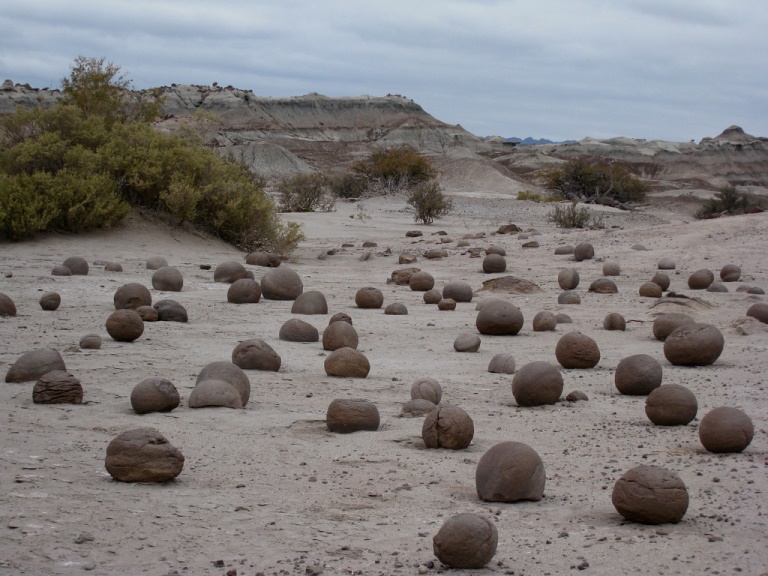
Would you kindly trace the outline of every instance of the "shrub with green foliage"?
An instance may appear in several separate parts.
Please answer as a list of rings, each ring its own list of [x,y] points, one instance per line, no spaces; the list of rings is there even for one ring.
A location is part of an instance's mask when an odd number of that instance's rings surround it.
[[[354,172],[347,172],[349,173],[335,174],[327,176],[327,183],[334,197],[346,199],[359,199],[367,189],[368,185],[368,180],[364,175]]]
[[[695,214],[695,218],[704,219],[718,216],[724,212],[732,214],[742,214],[750,212],[759,212],[765,210],[768,205],[767,200],[744,192],[740,194],[734,186],[724,186],[716,193],[714,198],[709,199],[702,204]]]
[[[431,224],[435,219],[443,216],[451,211],[453,207],[452,200],[443,193],[438,183],[434,181],[421,182],[412,188],[406,202],[415,209],[414,220],[426,224]]]
[[[363,176],[369,181],[369,187],[391,192],[404,190],[431,179],[435,176],[435,171],[427,157],[410,147],[406,146],[374,150],[367,159],[358,162],[352,167],[353,172]]]
[[[310,212],[318,209],[324,212],[332,211],[335,202],[326,178],[322,175],[317,173],[297,174],[283,179],[278,183],[277,190],[280,195],[280,212]]]
[[[548,221],[554,223],[557,227],[564,228],[585,228],[589,227],[600,228],[604,227],[603,219],[602,215],[594,214],[587,206],[578,206],[578,202],[574,201],[567,205],[561,204],[556,205],[547,215]]]
[[[545,187],[565,198],[589,203],[593,202],[610,204],[614,202],[625,203],[642,201],[649,189],[648,185],[633,175],[624,167],[617,163],[602,163],[594,159],[578,158],[569,161],[562,167],[552,169],[544,173],[544,183]]]

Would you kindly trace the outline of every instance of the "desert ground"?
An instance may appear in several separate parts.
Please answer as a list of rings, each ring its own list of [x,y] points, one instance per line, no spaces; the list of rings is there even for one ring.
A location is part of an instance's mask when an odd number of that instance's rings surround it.
[[[33,382],[0,384],[2,467],[0,574],[144,574],[159,575],[427,574],[445,571],[433,553],[432,538],[449,515],[471,511],[493,520],[500,536],[496,555],[485,569],[465,572],[525,575],[587,574],[761,574],[768,571],[768,403],[765,398],[768,367],[768,330],[744,312],[763,297],[735,290],[740,284],[767,288],[768,213],[695,221],[691,196],[658,197],[632,213],[604,208],[605,229],[565,231],[547,222],[550,205],[514,200],[512,194],[480,190],[455,195],[455,212],[429,226],[415,224],[402,196],[337,204],[335,212],[285,215],[302,223],[307,238],[286,265],[301,275],[305,290],[320,290],[328,299],[330,315],[301,317],[322,331],[335,311],[351,315],[372,370],[365,380],[326,376],[322,344],[279,341],[278,329],[290,316],[291,302],[265,300],[244,306],[227,303],[227,285],[213,282],[213,268],[226,260],[243,261],[243,253],[210,237],[174,228],[136,212],[119,230],[77,235],[46,234],[25,242],[0,244],[0,290],[15,300],[18,316],[0,318],[0,370],[4,374],[21,354],[39,348],[56,348],[85,389],[82,405],[32,403]],[[670,310],[638,295],[638,286],[652,277],[662,257],[675,259],[671,289],[709,303],[685,310],[699,321],[716,325],[725,336],[725,350],[714,365],[696,368],[671,366],[651,330],[655,314]],[[511,376],[486,371],[495,353],[513,353],[518,368],[536,359],[554,363],[557,339],[575,329],[597,341],[602,357],[595,369],[562,370],[566,393],[580,389],[590,400],[531,408],[518,407],[511,393]],[[517,336],[485,336],[477,353],[455,353],[452,342],[462,332],[474,333],[481,284],[490,277],[457,241],[482,232],[486,236],[468,240],[470,247],[503,246],[507,254],[507,274],[535,282],[543,291],[535,294],[498,294],[522,309],[526,325]],[[149,322],[135,343],[116,342],[104,330],[115,290],[129,281],[152,285],[145,261],[161,255],[185,275],[181,293],[151,291],[154,299],[175,298],[189,311],[189,323]],[[613,485],[627,469],[651,463],[675,471],[686,484],[691,502],[681,523],[650,526],[624,521],[610,502]],[[248,371],[252,398],[245,409],[189,408],[185,402],[201,369],[209,362],[230,359],[234,346],[246,338],[264,338],[283,358],[279,372]],[[545,497],[537,502],[489,503],[478,500],[474,478],[477,461],[492,445],[509,440],[524,442],[539,452],[546,469]],[[680,383],[696,393],[698,417],[685,427],[655,427],[644,413],[645,397],[620,395],[614,384],[614,371],[621,358],[641,352],[656,357],[663,365],[663,384]],[[187,458],[181,475],[164,485],[115,482],[104,468],[106,446],[117,434],[136,427],[155,427]],[[400,417],[413,381],[422,375],[437,378],[443,389],[443,403],[461,406],[474,420],[474,440],[466,450],[426,450],[421,437],[423,418]],[[422,293],[386,282],[403,251],[417,254],[416,266],[433,274],[437,288],[452,280],[464,280],[477,290],[473,301],[446,312],[423,302]],[[754,440],[742,454],[712,454],[703,449],[696,430],[701,417],[717,406],[741,407],[755,423]],[[335,398],[364,398],[375,403],[382,417],[379,431],[333,434],[324,425],[327,406]],[[168,378],[178,387],[183,403],[169,413],[134,414],[129,399],[133,386],[148,377]],[[716,272],[730,262],[741,266],[743,278],[725,293],[688,290],[687,275],[704,267]],[[382,289],[386,303],[405,303],[409,315],[394,316],[354,306],[355,292],[366,285]],[[581,305],[558,305],[557,272],[565,266],[579,269]],[[621,264],[617,295],[586,291],[608,259]],[[530,322],[541,309],[569,315],[573,321],[550,332],[534,332]],[[51,268],[76,254],[91,263],[88,276],[52,277]],[[592,242],[596,258],[580,262],[553,253],[557,245]],[[602,322],[608,312],[620,312],[628,320],[626,332],[605,331]],[[63,302],[57,311],[43,311],[37,301],[46,291],[58,291]],[[494,233],[508,222],[539,233],[526,239]],[[79,350],[78,339],[91,331],[103,335],[101,350]],[[427,261],[421,253],[439,245],[449,257]],[[121,262],[122,273],[105,272],[103,261]],[[249,266],[258,281],[267,269]],[[408,230],[422,230],[421,238],[406,238]],[[521,247],[535,239],[539,248]]]

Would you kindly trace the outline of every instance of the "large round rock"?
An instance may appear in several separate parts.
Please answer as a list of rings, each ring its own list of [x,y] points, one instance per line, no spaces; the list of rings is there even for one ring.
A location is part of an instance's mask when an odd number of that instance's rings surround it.
[[[704,416],[699,425],[699,438],[704,448],[710,452],[719,453],[736,453],[741,452],[751,443],[754,433],[754,426],[748,415],[738,408],[724,406],[713,409]]]
[[[482,307],[478,313],[476,319],[476,327],[481,334],[490,335],[515,335],[522,329],[524,322],[524,318],[521,310],[509,302],[502,300],[493,300]]]
[[[240,262],[234,261],[228,261],[220,264],[214,269],[214,281],[216,282],[229,283],[230,284],[239,279],[249,277],[248,271]]]
[[[558,361],[564,368],[584,369],[591,368],[597,365],[601,356],[599,348],[596,342],[591,338],[578,332],[574,331],[561,337],[556,345],[555,354]]]
[[[60,305],[61,301],[61,297],[58,293],[54,292],[45,292],[39,300],[39,304],[43,310],[49,311],[53,311],[57,310]]]
[[[695,323],[694,319],[687,315],[682,313],[666,313],[658,316],[654,321],[652,329],[655,338],[661,341],[665,341],[669,335],[676,329],[681,326]]]
[[[11,317],[16,316],[17,312],[16,306],[13,300],[7,295],[3,293],[0,293],[0,317]]]
[[[276,267],[280,266],[282,259],[278,254],[269,252],[259,251],[248,254],[245,258],[246,263],[250,265],[255,265],[265,267]]]
[[[664,355],[671,364],[685,366],[703,366],[713,364],[720,356],[724,347],[724,338],[719,329],[710,324],[694,323],[681,326],[674,330],[666,339],[664,345]]]
[[[235,409],[245,408],[240,393],[232,383],[223,380],[211,379],[206,379],[197,383],[190,394],[187,403],[189,407],[194,409],[208,407],[223,407]]]
[[[137,308],[136,307],[136,311],[144,322],[154,322],[158,321],[159,317],[158,312],[154,307],[150,306],[141,306]]]
[[[96,350],[101,348],[102,343],[102,339],[100,335],[95,333],[89,333],[80,338],[79,344],[80,349],[92,349]]]
[[[89,266],[87,262],[83,257],[73,256],[66,259],[62,264],[71,270],[72,275],[87,275],[89,271]]]
[[[351,323],[343,321],[337,321],[329,324],[323,333],[322,342],[324,350],[332,351],[346,347],[356,349],[358,345],[358,335],[356,330]]]
[[[754,318],[764,324],[768,324],[768,303],[759,302],[751,305],[746,312],[746,316]]]
[[[578,271],[574,268],[563,268],[558,274],[558,283],[561,289],[566,290],[573,290],[578,286],[580,279]]]
[[[241,399],[242,406],[246,406],[249,400],[250,394],[250,382],[247,375],[241,368],[229,361],[215,361],[206,365],[197,376],[196,385],[206,380],[217,380],[227,382],[234,386],[237,390]]]
[[[467,412],[457,406],[446,405],[438,406],[426,416],[422,429],[422,437],[427,448],[433,449],[442,448],[457,450],[467,448],[470,444],[474,435],[474,424]]]
[[[232,353],[232,362],[237,366],[244,370],[279,371],[281,364],[281,357],[271,346],[261,339],[249,339],[238,344],[234,349]]]
[[[181,273],[176,267],[166,266],[155,271],[152,276],[152,285],[155,290],[164,291],[170,291],[181,292],[183,285],[183,277]]]
[[[620,313],[612,312],[607,314],[603,321],[603,326],[605,330],[611,330],[626,331],[626,320]]]
[[[581,303],[581,299],[578,293],[574,291],[564,291],[558,295],[558,304],[569,305],[577,305]]]
[[[291,314],[316,315],[324,315],[328,313],[328,306],[327,301],[323,293],[314,290],[301,293],[293,303],[291,309]]]
[[[319,334],[318,329],[307,322],[296,318],[292,318],[283,323],[279,331],[279,339],[294,342],[319,342]]]
[[[469,284],[463,281],[451,281],[444,286],[442,292],[443,299],[451,299],[458,303],[461,302],[471,302],[474,295],[474,292]]]
[[[739,280],[741,276],[741,271],[740,267],[734,264],[728,264],[721,269],[719,273],[720,277],[723,282],[735,282]]]
[[[662,426],[685,426],[695,418],[698,408],[696,397],[688,388],[677,384],[666,384],[655,389],[648,395],[645,405],[645,412],[650,421],[654,424]]]
[[[180,397],[177,389],[171,381],[163,378],[148,378],[135,385],[131,393],[130,400],[133,410],[139,414],[144,414],[154,412],[166,412],[171,411],[180,405]]]
[[[496,553],[498,541],[498,532],[492,521],[472,513],[461,513],[450,517],[443,524],[438,532],[433,538],[433,552],[440,562],[452,568],[463,569],[480,569],[487,565]]]
[[[184,323],[188,322],[188,315],[187,311],[183,305],[176,301],[171,299],[165,299],[154,303],[153,308],[158,312],[157,321],[167,321]]]
[[[502,255],[491,253],[485,257],[482,264],[483,272],[488,274],[495,273],[501,273],[505,271],[507,266],[506,259]]]
[[[151,306],[152,302],[152,297],[150,292],[144,285],[137,283],[129,283],[118,288],[113,297],[114,306],[116,310],[123,309],[131,309],[135,310],[141,306]]]
[[[615,483],[612,495],[612,502],[617,511],[626,519],[635,522],[649,524],[678,523],[687,511],[689,500],[687,488],[678,475],[670,470],[657,466],[641,465],[628,471]]]
[[[424,292],[423,297],[423,301],[427,304],[439,304],[439,302],[443,300],[441,291],[437,289],[431,289]]]
[[[577,261],[581,261],[591,259],[593,258],[595,253],[594,248],[591,244],[586,242],[578,243],[574,248],[574,259]]]
[[[184,457],[180,451],[169,443],[167,439],[154,428],[139,428],[124,432],[113,439],[109,444],[106,451],[105,466],[108,473],[116,480],[126,482],[166,482],[181,474],[184,462]]]
[[[477,352],[481,344],[481,339],[477,334],[471,333],[462,333],[455,338],[453,346],[455,351],[460,352]]]
[[[34,403],[39,404],[54,404],[61,403],[82,404],[83,392],[82,386],[79,380],[71,374],[63,370],[54,370],[43,375],[34,386],[32,398]]]
[[[688,284],[689,288],[695,290],[706,290],[714,281],[714,273],[708,269],[699,269],[688,277]]]
[[[663,290],[661,286],[657,283],[652,281],[650,282],[646,282],[642,284],[639,289],[639,295],[642,297],[660,298],[662,296]]]
[[[412,291],[419,291],[426,292],[431,290],[434,288],[435,282],[434,277],[429,273],[425,271],[419,271],[410,276],[408,284]]]
[[[660,287],[662,291],[666,291],[670,287],[671,281],[668,275],[662,272],[656,272],[650,281],[656,284]]]
[[[256,280],[248,278],[242,278],[232,282],[227,291],[227,302],[236,304],[259,303],[261,296],[261,289],[259,284]]]
[[[599,278],[592,282],[588,290],[589,292],[593,292],[601,294],[614,294],[618,293],[618,289],[616,285],[613,281],[608,278]]]
[[[532,323],[533,330],[536,332],[545,331],[553,331],[556,329],[557,321],[554,313],[547,311],[540,311],[535,316]]]
[[[151,270],[157,270],[165,266],[168,266],[168,262],[164,257],[158,256],[148,258],[145,264],[146,269]]]
[[[326,416],[326,424],[329,431],[340,433],[350,433],[358,431],[377,431],[380,423],[380,417],[378,409],[372,402],[362,399],[335,399],[329,405]]]
[[[106,329],[108,333],[114,340],[122,342],[132,342],[141,336],[144,330],[144,322],[136,311],[131,309],[118,309],[109,316],[106,322]]]
[[[370,370],[370,363],[364,354],[352,348],[344,347],[336,350],[327,356],[324,362],[325,371],[328,376],[357,378],[366,378]]]
[[[543,463],[536,451],[524,443],[508,441],[497,444],[485,452],[478,463],[475,476],[478,497],[482,500],[492,502],[538,501],[542,499],[544,492],[546,477]]]
[[[535,361],[525,365],[516,371],[511,384],[513,396],[519,406],[536,406],[552,404],[558,401],[562,393],[564,385],[562,375],[557,367],[547,362]]]
[[[375,309],[379,308],[383,305],[384,297],[382,292],[377,288],[368,286],[360,289],[356,292],[355,299],[355,303],[359,308],[368,309]]]
[[[23,353],[13,364],[8,371],[6,375],[5,381],[9,383],[14,383],[32,381],[36,381],[49,372],[57,370],[66,371],[65,363],[60,353],[54,349],[39,349]]]
[[[615,386],[622,395],[647,395],[660,386],[662,381],[662,368],[659,362],[651,356],[646,354],[635,354],[622,359],[617,366],[614,376]]]
[[[270,270],[262,277],[261,284],[262,295],[265,299],[286,301],[295,300],[303,293],[303,284],[298,274],[293,270],[285,266],[281,266]]]
[[[412,399],[424,399],[429,401],[436,405],[440,403],[443,394],[442,389],[438,381],[430,377],[420,377],[413,382],[410,393]]]
[[[511,374],[515,374],[515,360],[511,353],[498,353],[490,360],[488,367],[488,372],[492,373]]]

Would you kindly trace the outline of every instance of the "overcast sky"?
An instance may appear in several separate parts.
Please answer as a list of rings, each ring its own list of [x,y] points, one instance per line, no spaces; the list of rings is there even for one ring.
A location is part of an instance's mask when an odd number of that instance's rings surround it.
[[[330,96],[404,94],[441,121],[461,125],[476,135],[529,136],[556,140],[622,136],[683,141],[716,135],[733,123],[758,136],[768,136],[768,2],[764,0],[279,0],[69,0],[0,0],[0,81],[7,78],[36,87],[58,88],[77,56],[102,57],[120,66],[135,88],[177,84],[232,85],[265,96],[291,96],[317,92]]]

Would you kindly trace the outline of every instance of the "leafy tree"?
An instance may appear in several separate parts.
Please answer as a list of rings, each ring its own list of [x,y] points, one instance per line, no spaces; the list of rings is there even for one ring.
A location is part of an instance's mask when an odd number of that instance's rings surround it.
[[[649,186],[630,173],[626,168],[617,163],[603,163],[589,158],[578,158],[569,161],[562,167],[549,170],[544,175],[544,183],[545,187],[563,197],[569,199],[589,203],[599,203],[612,204],[616,202],[622,203],[640,201],[644,199]]]

